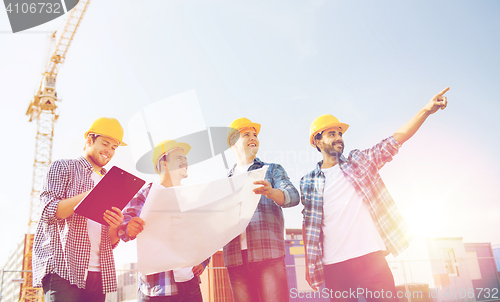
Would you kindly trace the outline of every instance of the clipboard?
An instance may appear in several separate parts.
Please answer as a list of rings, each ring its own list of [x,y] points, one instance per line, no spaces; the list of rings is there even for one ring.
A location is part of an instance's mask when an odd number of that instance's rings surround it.
[[[122,210],[129,202],[145,183],[145,181],[134,175],[126,171],[115,166],[113,166],[104,176],[88,195],[84,197],[80,203],[75,208],[74,212],[90,219],[103,225],[108,225],[102,217],[106,210],[111,210],[112,207],[116,207]]]

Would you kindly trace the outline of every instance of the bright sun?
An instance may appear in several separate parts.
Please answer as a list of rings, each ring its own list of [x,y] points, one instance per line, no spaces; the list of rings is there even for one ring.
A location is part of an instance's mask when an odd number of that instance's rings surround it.
[[[411,229],[414,234],[418,236],[429,237],[441,237],[444,235],[447,224],[447,222],[443,214],[443,210],[439,205],[435,205],[431,207],[425,205],[430,203],[428,202],[423,202],[418,204],[418,206],[412,207],[409,211],[404,213],[404,216]]]

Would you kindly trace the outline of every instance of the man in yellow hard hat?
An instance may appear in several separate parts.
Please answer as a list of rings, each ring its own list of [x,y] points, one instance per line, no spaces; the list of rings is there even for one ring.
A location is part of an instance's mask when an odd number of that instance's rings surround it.
[[[330,115],[323,115],[313,121],[310,128],[310,144],[323,154],[323,158],[314,170],[304,176],[300,181],[301,199],[304,205],[303,216],[303,236],[306,253],[306,279],[315,291],[323,282],[330,291],[330,300],[358,301],[358,295],[364,294],[367,301],[395,301],[396,295],[394,280],[385,258],[389,252],[395,256],[402,252],[409,244],[412,237],[407,226],[385,186],[378,171],[396,155],[401,145],[414,135],[429,115],[447,107],[447,100],[444,96],[449,87],[434,96],[423,109],[390,137],[371,148],[363,151],[353,150],[346,159],[342,154],[344,149],[343,135],[349,126]]]
[[[33,274],[33,287],[43,287],[46,301],[105,301],[105,293],[117,291],[116,274],[112,249],[119,243],[118,228],[123,220],[122,212],[117,208],[106,212],[103,218],[109,224],[105,226],[74,213],[74,208],[90,191],[106,172],[105,166],[113,157],[117,148],[126,145],[123,141],[123,128],[115,118],[100,118],[95,120],[85,135],[84,155],[77,159],[55,160],[49,167],[40,197],[43,208],[35,235],[32,260]]]
[[[181,185],[181,181],[188,176],[187,172],[188,168],[188,162],[186,157],[191,148],[188,144],[171,140],[165,140],[156,145],[153,151],[152,159],[155,170],[159,175],[159,182],[155,183],[150,183],[140,190],[129,203],[123,211],[124,215],[124,219],[119,232],[120,238],[126,242],[135,239],[137,235],[143,231],[145,223],[143,219],[139,217],[148,195],[153,185],[159,186],[162,188],[167,188]],[[202,302],[202,297],[199,284],[200,280],[199,276],[203,273],[211,258],[196,266],[183,268],[149,275],[144,275],[140,274],[139,296],[139,301],[143,302],[150,301],[200,302]]]
[[[285,255],[284,234],[284,223],[282,207],[293,207],[299,203],[299,195],[282,166],[278,164],[262,162],[257,156],[259,145],[258,135],[262,126],[245,118],[238,118],[229,125],[228,144],[236,155],[237,162],[228,175],[231,176],[268,166],[265,180],[253,182],[261,187],[254,189],[254,193],[262,195],[256,210],[246,230],[224,247],[223,252],[224,263],[227,268],[234,302],[256,302],[260,301],[273,302],[289,301],[287,277],[284,259]]]

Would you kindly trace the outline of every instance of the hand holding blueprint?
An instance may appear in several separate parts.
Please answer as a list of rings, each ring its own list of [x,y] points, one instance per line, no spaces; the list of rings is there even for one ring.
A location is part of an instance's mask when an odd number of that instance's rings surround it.
[[[257,187],[252,182],[265,179],[266,167],[229,178],[220,179],[208,183],[167,188],[156,182],[152,186],[140,215],[145,222],[145,226],[143,232],[137,236],[138,269],[144,275],[190,266],[198,265],[216,252],[246,229],[253,215],[261,197],[252,191]]]

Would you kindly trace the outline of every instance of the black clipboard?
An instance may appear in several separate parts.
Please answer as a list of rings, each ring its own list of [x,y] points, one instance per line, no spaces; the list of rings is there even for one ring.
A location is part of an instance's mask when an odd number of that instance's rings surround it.
[[[90,219],[103,225],[108,225],[102,217],[106,210],[111,210],[112,207],[116,207],[122,210],[140,189],[145,183],[145,181],[134,175],[126,171],[115,166],[113,166],[92,190],[77,206],[74,212]]]

